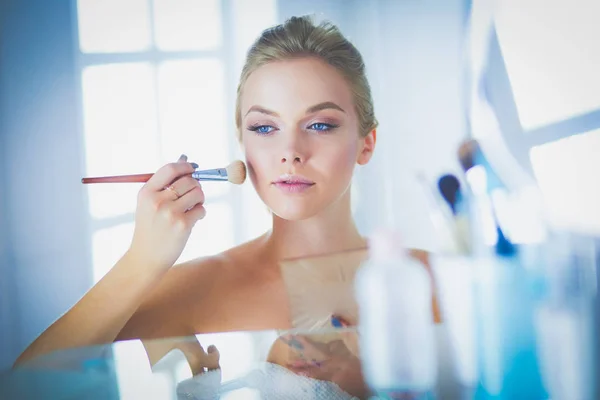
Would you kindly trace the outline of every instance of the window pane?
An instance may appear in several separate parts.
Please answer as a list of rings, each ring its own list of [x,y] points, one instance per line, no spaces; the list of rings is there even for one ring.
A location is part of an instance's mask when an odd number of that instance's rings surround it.
[[[84,69],[82,78],[86,159],[86,176],[99,176],[153,172],[158,167],[159,153],[157,136],[156,107],[153,72],[153,68],[147,63],[135,63],[95,66]],[[88,185],[90,200],[90,211],[93,217],[102,218],[135,211],[136,195],[140,184],[120,184],[100,184]]]
[[[207,202],[205,205],[207,213],[204,219],[198,221],[192,232],[185,248],[177,263],[184,262],[199,257],[211,255],[219,253],[230,248],[234,245],[234,229],[231,205],[224,203],[213,203]]]
[[[130,246],[134,228],[134,223],[132,222],[97,231],[93,235],[92,242],[93,260],[94,282],[98,282],[114,265],[124,254]]]
[[[228,368],[223,368],[222,375],[222,381],[226,382],[234,379],[238,379],[252,369],[253,365],[264,360],[258,357],[257,344],[255,340],[259,332],[252,332],[252,334],[245,332],[224,332],[211,334],[197,334],[196,336],[199,342],[206,348],[212,344],[219,349],[220,357],[220,364],[228,366]],[[234,391],[219,398],[225,400],[249,400],[253,397],[242,396],[247,393]],[[265,398],[259,395],[258,399]]]
[[[111,347],[114,363],[114,368],[118,386],[118,396],[119,400],[160,399],[173,399],[173,381],[168,375],[159,373],[153,373],[150,364],[142,361],[149,359],[142,340],[130,340],[128,341],[115,342]]]
[[[505,0],[498,3],[495,19],[497,33],[517,106],[520,119],[524,129],[530,129],[578,115],[600,108],[600,75],[598,71],[600,63],[600,47],[597,42],[600,35],[600,24],[598,24],[598,2],[587,0],[559,1],[535,0]]]
[[[154,0],[155,32],[155,40],[158,48],[167,51],[200,50],[212,49],[221,45],[222,36],[221,31],[221,0]]]
[[[600,130],[594,131],[535,147],[531,151],[531,160],[535,174],[548,205],[553,221],[562,226],[599,234],[600,230],[600,180],[597,175],[600,170]]]
[[[235,134],[226,130],[223,67],[220,61],[212,59],[169,61],[161,64],[159,68],[159,91],[161,139],[163,162],[175,160],[183,153],[187,154],[190,161],[196,161],[202,169],[224,167],[230,163],[229,144]],[[230,187],[220,183],[212,186],[207,196],[223,194]]]
[[[151,46],[151,36],[149,23],[148,0],[77,0],[80,49],[83,53],[132,52],[146,50]]]
[[[268,208],[258,195],[249,179],[241,188],[235,188],[236,191],[241,189],[243,202],[242,206],[243,210],[242,218],[238,229],[242,229],[240,239],[244,242],[255,238],[267,232],[272,226],[272,216]]]
[[[245,58],[246,53],[251,45],[259,36],[264,29],[274,25],[278,22],[277,11],[277,0],[255,0],[251,1],[243,0],[233,0],[232,4],[233,10],[233,23],[231,28],[233,33],[235,44],[235,52],[236,56],[235,61],[235,75],[238,76],[241,72]]]

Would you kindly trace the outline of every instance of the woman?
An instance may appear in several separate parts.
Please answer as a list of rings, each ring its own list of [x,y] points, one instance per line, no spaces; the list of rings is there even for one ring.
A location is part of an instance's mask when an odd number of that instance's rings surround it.
[[[163,166],[140,190],[133,238],[129,249],[110,271],[75,305],[34,341],[17,360],[18,364],[46,352],[68,347],[84,346],[134,338],[152,338],[221,331],[290,328],[290,317],[285,288],[281,278],[279,260],[366,247],[366,241],[358,232],[351,215],[350,184],[355,166],[368,163],[375,149],[377,124],[370,90],[361,55],[332,24],[315,25],[307,18],[295,18],[264,32],[249,51],[238,87],[235,118],[239,140],[244,151],[249,175],[257,193],[273,214],[272,230],[259,237],[216,256],[194,260],[172,268],[182,251],[193,227],[206,213],[201,185],[189,176],[194,168],[184,155],[177,162]]]

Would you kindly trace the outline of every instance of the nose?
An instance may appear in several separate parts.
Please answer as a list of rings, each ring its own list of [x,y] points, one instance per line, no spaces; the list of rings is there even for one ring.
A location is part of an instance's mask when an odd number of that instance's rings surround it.
[[[295,164],[299,164],[303,162],[302,158],[300,155],[290,154],[290,155],[282,157],[281,162],[282,163],[284,164],[289,162]]]
[[[302,137],[302,132],[294,132],[289,134],[285,143],[283,153],[281,159],[281,163],[284,164],[288,163],[293,164],[301,164],[306,162],[307,156],[307,145],[305,142],[305,138]]]

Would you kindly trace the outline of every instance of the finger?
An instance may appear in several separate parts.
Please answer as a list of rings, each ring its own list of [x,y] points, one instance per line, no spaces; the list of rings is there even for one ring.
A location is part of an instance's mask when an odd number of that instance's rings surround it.
[[[358,333],[353,331],[345,331],[341,333],[341,338],[346,349],[348,351],[353,355],[360,358],[359,339]]]
[[[210,345],[207,350],[207,354],[205,356],[205,360],[204,365],[207,369],[208,371],[215,370],[220,368],[219,359],[220,361],[220,354],[218,350],[215,345]]]
[[[359,357],[359,345],[358,334],[354,330],[346,329],[351,327],[349,322],[343,318],[334,315],[331,319],[332,319],[332,325],[337,328],[344,328],[342,332],[340,332],[340,336],[343,342],[346,347],[354,356]]]
[[[303,349],[303,345],[296,339],[294,335],[288,334],[289,335],[281,336],[279,339],[290,347],[296,350],[301,350]]]
[[[342,356],[347,356],[352,350],[347,347],[352,344],[353,348],[357,346],[353,342],[358,340],[353,335],[355,334],[351,331],[347,333],[345,332],[340,333],[338,338],[329,340],[326,342],[315,340],[309,337],[303,337],[298,339],[302,344],[306,350],[304,352],[305,358],[311,360],[324,360]]]
[[[334,327],[339,328],[347,328],[352,326],[355,325],[348,320],[338,315],[332,315],[331,318],[331,322]]]
[[[300,366],[288,366],[288,370],[298,375],[312,378],[313,379],[324,380],[328,380],[329,375],[328,371],[320,366],[315,364]]]
[[[168,163],[160,168],[148,181],[145,185],[146,188],[155,191],[159,191],[170,185],[179,178],[185,175],[190,174],[194,171],[194,167],[190,163],[184,162]]]
[[[307,360],[313,361],[322,360],[328,358],[329,356],[327,352],[327,346],[317,342],[311,340],[304,336],[296,336],[296,339],[300,344],[302,348],[298,350],[303,357]]]
[[[197,221],[201,220],[202,219],[206,216],[206,210],[203,205],[199,204],[198,204],[191,209],[185,212],[185,216],[188,222],[189,226],[193,227]]]
[[[173,203],[169,205],[178,211],[185,212],[192,209],[198,205],[203,205],[205,200],[205,196],[201,187],[200,186],[196,186]]]
[[[187,155],[183,154],[182,154],[178,160],[178,162],[188,162],[188,158]],[[195,162],[191,162],[192,167],[195,169],[199,168],[199,165],[196,163]]]
[[[204,360],[206,353],[199,341],[197,340],[187,340],[177,343],[177,347],[184,352],[189,365],[193,376],[203,373],[205,367]]]
[[[197,187],[201,187],[200,182],[190,176],[185,176],[181,177],[165,188],[161,195],[162,196],[166,196],[166,198],[174,201],[182,197],[189,192]]]

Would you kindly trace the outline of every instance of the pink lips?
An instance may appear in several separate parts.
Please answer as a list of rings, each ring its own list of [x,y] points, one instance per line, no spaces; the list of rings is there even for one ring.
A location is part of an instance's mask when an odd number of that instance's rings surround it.
[[[301,193],[307,190],[312,187],[315,183],[304,177],[297,175],[283,175],[275,181],[273,183],[274,186],[283,191],[287,193]]]

